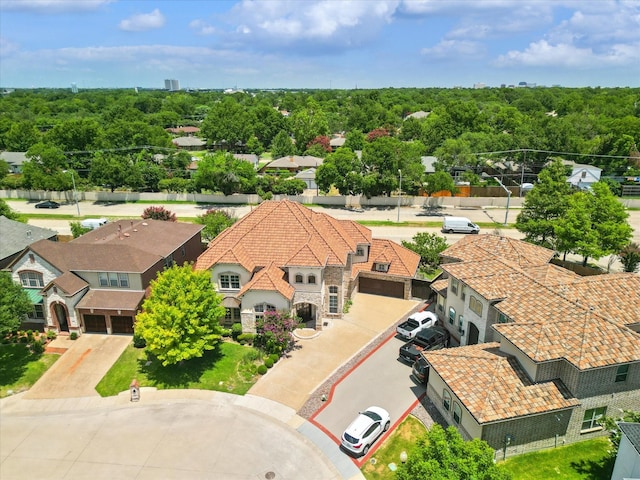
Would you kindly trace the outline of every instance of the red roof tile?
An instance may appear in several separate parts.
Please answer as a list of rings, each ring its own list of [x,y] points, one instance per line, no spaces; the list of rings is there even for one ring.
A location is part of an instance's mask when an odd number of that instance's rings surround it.
[[[242,289],[238,293],[237,297],[239,298],[248,291],[256,290],[267,291],[276,291],[286,298],[290,300],[292,299],[296,289],[288,283],[284,278],[285,274],[281,269],[272,263],[268,266],[258,271],[248,283],[244,285]]]

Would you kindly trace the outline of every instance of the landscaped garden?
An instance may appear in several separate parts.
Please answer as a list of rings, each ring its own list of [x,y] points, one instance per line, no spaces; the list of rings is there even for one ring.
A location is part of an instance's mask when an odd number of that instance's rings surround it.
[[[44,353],[45,345],[52,338],[38,332],[26,331],[20,331],[11,333],[3,338],[0,347],[0,387],[0,397],[28,390],[53,364],[59,358],[59,354],[50,354]]]

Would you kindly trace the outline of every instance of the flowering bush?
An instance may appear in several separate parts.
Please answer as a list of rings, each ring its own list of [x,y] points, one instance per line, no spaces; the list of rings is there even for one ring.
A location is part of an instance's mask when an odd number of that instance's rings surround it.
[[[266,354],[274,354],[281,356],[292,349],[294,344],[294,338],[292,334],[298,323],[297,319],[288,312],[266,311],[264,315],[256,320],[256,337],[253,345],[261,348]]]

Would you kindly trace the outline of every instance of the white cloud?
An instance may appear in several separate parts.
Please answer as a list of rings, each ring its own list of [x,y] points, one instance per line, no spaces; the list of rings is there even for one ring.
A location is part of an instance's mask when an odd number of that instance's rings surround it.
[[[211,35],[217,33],[217,31],[215,27],[204,21],[199,19],[197,19],[190,22],[189,25],[190,28],[200,35]]]
[[[551,44],[545,40],[530,44],[524,51],[510,51],[504,55],[499,56],[495,62],[496,66],[558,67],[569,68],[591,68],[595,67],[636,65],[640,60],[640,41],[634,45],[613,45],[605,50],[596,52],[591,47],[581,48],[567,43]]]
[[[7,39],[3,37],[0,37],[0,56],[5,57],[19,51],[19,46],[16,44],[11,42]]]
[[[121,30],[128,31],[133,31],[137,32],[142,31],[146,31],[162,27],[165,23],[165,18],[159,10],[160,9],[156,9],[151,12],[146,14],[140,14],[134,15],[120,22],[119,27]]]
[[[477,42],[469,41],[447,40],[443,40],[433,47],[423,48],[420,52],[425,56],[436,59],[441,59],[455,57],[458,59],[472,57],[476,58],[485,54],[485,49],[483,45]]]
[[[115,0],[2,0],[0,3],[0,10],[13,11],[28,11],[40,13],[62,13],[84,11],[90,11],[95,10],[102,6],[113,2]]]

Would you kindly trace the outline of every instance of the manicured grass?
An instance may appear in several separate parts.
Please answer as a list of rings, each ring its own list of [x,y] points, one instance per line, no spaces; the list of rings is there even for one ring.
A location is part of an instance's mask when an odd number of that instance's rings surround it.
[[[513,476],[513,480],[537,480],[541,479],[584,480],[609,479],[613,470],[614,460],[608,456],[609,444],[608,438],[604,437],[552,449],[520,455],[506,460],[500,465]]]
[[[136,349],[131,343],[95,388],[101,396],[112,396],[128,389],[133,378],[137,379],[141,387],[148,386],[160,389],[199,389],[223,391],[241,395],[245,394],[258,379],[257,368],[263,355],[254,348],[224,341],[217,349],[205,353],[203,357],[190,360],[181,364],[164,367],[155,359],[147,355],[144,349]]]
[[[442,226],[442,220],[434,221],[408,221],[398,222],[390,220],[362,220],[362,221],[355,219],[358,223],[364,226],[377,227],[387,226],[394,227],[419,227],[424,228],[429,227],[433,228]],[[505,226],[501,223],[491,222],[480,222],[476,224],[483,229],[512,229],[516,227],[512,224]]]
[[[0,345],[0,397],[5,397],[10,389],[14,393],[18,393],[29,389],[55,362],[60,356],[56,354],[32,354],[26,344],[7,344],[5,345]]]
[[[409,455],[412,450],[416,448],[416,441],[426,433],[426,428],[420,421],[413,416],[409,415],[390,435],[370,459],[370,461],[363,466],[361,470],[364,476],[369,480],[395,480],[395,472],[388,467],[390,463],[400,464],[400,453],[405,450]],[[375,463],[372,463],[371,459],[375,459]]]

